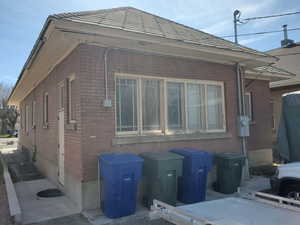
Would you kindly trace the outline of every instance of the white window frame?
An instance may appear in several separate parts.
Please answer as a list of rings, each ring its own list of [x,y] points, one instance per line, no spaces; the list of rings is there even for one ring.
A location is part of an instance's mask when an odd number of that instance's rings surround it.
[[[32,128],[35,128],[36,124],[36,102],[34,99],[32,102]]]
[[[115,132],[117,136],[136,135],[147,135],[151,134],[162,135],[168,135],[184,133],[219,133],[226,132],[226,118],[225,97],[224,82],[222,81],[199,80],[193,79],[183,79],[173,78],[157,77],[145,75],[137,75],[122,73],[115,73],[115,91],[116,89],[116,82],[117,78],[128,79],[132,79],[137,80],[137,114],[138,127],[137,131],[127,131],[123,132],[117,131],[117,122],[115,124]],[[222,101],[223,123],[223,129],[207,129],[207,110],[205,110],[205,129],[188,129],[187,97],[187,84],[191,84],[203,84],[205,89],[205,94],[204,98],[205,102],[205,106],[207,106],[207,85],[217,85],[221,86]],[[161,97],[160,102],[161,107],[160,108],[161,112],[160,113],[160,123],[161,129],[159,130],[143,131],[142,126],[142,108],[141,106],[142,102],[141,93],[142,95],[141,86],[141,81],[144,79],[150,79],[159,80],[160,82]],[[183,91],[183,103],[182,108],[183,112],[182,119],[183,129],[179,130],[169,130],[167,126],[168,117],[167,100],[167,82],[178,83],[183,83],[184,86]],[[115,121],[117,121],[117,111],[116,109],[115,112]],[[117,108],[116,101],[117,96],[115,94],[115,109]]]
[[[253,117],[252,106],[252,93],[250,92],[245,92],[245,97],[246,95],[249,96],[249,111],[250,115],[249,116],[249,120],[250,122],[253,121]]]
[[[49,121],[49,97],[48,92],[45,92],[43,96],[43,125],[46,126],[48,125]],[[46,99],[47,97],[47,101],[46,103]]]
[[[65,100],[64,96],[64,92],[65,86],[64,81],[61,81],[58,85],[58,107],[59,111],[63,110],[64,108]]]
[[[72,119],[72,102],[73,104],[72,93],[71,82],[75,80],[75,74],[73,74],[68,78],[67,82],[68,82],[67,88],[68,86],[68,98],[67,102],[68,106],[68,122],[71,123],[76,123],[76,119]]]
[[[118,135],[135,135],[139,134],[139,131],[141,126],[140,124],[142,123],[141,118],[142,118],[141,114],[137,112],[137,130],[135,131],[121,131],[121,132],[117,130],[117,110],[115,110],[115,133]],[[131,77],[132,76],[128,77],[120,77],[120,78],[127,79],[132,80],[136,80],[136,84],[137,106],[137,111],[138,111],[141,105],[141,100],[139,100],[138,96],[140,95],[140,91],[138,87],[140,85],[138,84],[139,80],[135,77]],[[115,79],[115,91],[117,88],[117,78],[119,78],[119,77],[116,76]],[[115,109],[117,109],[117,95],[115,95]]]
[[[29,106],[27,103],[25,106],[25,133],[28,134],[29,132]]]
[[[138,103],[137,107],[138,107],[137,113],[138,111],[138,130],[141,135],[146,134],[155,134],[160,135],[163,133],[162,118],[161,119],[163,105],[162,102],[162,97],[161,99],[163,89],[162,86],[163,84],[162,79],[149,77],[137,77],[138,81],[137,85],[138,93],[137,91],[138,96],[137,97]],[[160,129],[152,130],[143,130],[143,118],[142,99],[142,80],[155,80],[159,81],[160,97],[160,110],[159,114],[160,118]]]
[[[165,134],[171,135],[172,134],[184,134],[187,129],[187,119],[186,115],[187,110],[186,101],[186,84],[183,80],[177,79],[164,79],[165,87],[165,106],[164,106],[166,114],[164,119],[165,121]],[[181,96],[181,97],[183,101],[181,104],[182,116],[181,114],[182,124],[182,129],[174,130],[168,128],[168,100],[167,83],[179,83],[183,84],[183,96]]]

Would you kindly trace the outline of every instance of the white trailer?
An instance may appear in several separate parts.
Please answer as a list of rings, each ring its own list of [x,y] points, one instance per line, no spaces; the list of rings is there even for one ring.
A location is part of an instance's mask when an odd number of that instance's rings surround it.
[[[187,205],[176,207],[172,206],[154,199],[153,206],[151,207],[150,218],[153,219],[161,218],[177,225],[300,225],[300,201],[285,198],[261,192],[256,192],[250,195],[242,197],[231,197]]]

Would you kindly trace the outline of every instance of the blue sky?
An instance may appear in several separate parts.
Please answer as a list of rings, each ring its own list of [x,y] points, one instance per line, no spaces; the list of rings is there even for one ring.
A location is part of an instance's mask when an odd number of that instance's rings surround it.
[[[48,15],[57,13],[88,10],[92,10],[125,6],[132,6],[175,21],[219,36],[228,35],[232,35],[233,31],[232,18],[232,14],[235,9],[239,9],[242,13],[241,18],[244,18],[291,12],[300,11],[300,7],[299,0],[214,0],[129,0],[72,0],[68,1],[60,0],[0,0],[0,7],[1,11],[0,16],[0,81],[10,85],[15,83],[19,74]],[[244,25],[238,27],[240,33],[256,32],[274,30],[280,30],[283,24],[288,24],[288,28],[295,28],[300,27],[300,14],[291,16],[280,17],[269,19],[252,21]],[[261,35],[239,38],[239,43],[249,47],[263,51],[279,47],[283,34],[281,33],[274,33],[276,34]],[[299,42],[300,40],[300,31],[289,32],[289,38]]]

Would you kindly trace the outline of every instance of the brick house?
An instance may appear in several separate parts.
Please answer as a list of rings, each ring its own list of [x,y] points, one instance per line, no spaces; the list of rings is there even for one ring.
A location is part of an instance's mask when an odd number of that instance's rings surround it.
[[[278,70],[269,71],[267,65],[277,60],[274,57],[227,41],[197,30],[130,7],[105,10],[60,14],[49,16],[24,67],[9,99],[9,104],[19,106],[21,113],[20,147],[36,153],[36,164],[41,171],[83,209],[94,208],[98,206],[97,163],[97,155],[106,152],[129,152],[137,154],[146,151],[167,151],[172,148],[196,148],[214,152],[241,152],[241,141],[238,135],[238,116],[237,73],[236,64],[240,62],[242,76],[245,77],[246,94],[245,102],[247,114],[252,118],[247,146],[250,155],[255,159],[260,159],[271,147],[271,113],[269,80],[290,77],[288,73]]]

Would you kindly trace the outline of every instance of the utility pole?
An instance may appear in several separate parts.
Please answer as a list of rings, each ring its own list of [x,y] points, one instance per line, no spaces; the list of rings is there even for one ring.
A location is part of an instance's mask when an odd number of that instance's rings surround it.
[[[237,23],[241,13],[239,10],[235,10],[233,14],[234,18],[234,35],[235,43],[238,44],[237,31]]]
[[[249,121],[246,117],[245,113],[245,109],[244,92],[245,94],[244,81],[243,74],[241,66],[239,62],[237,62],[236,65],[236,78],[237,86],[238,108],[238,113],[239,113],[238,117],[239,131],[239,135],[241,139],[241,151],[245,158],[245,164],[243,170],[243,181],[247,180],[250,177],[249,173],[249,169],[248,156],[247,151],[246,138],[249,134]],[[237,23],[241,14],[240,10],[235,10],[233,14],[234,20],[234,38],[235,44],[238,44],[237,31]]]

